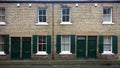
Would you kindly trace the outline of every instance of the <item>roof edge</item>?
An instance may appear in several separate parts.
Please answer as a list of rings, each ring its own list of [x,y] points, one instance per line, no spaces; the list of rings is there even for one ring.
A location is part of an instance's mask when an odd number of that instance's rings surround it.
[[[120,3],[120,1],[0,1],[0,3]]]

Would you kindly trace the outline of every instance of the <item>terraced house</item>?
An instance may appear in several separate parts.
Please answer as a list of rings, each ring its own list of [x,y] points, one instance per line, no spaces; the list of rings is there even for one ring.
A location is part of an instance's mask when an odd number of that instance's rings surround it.
[[[120,0],[0,0],[0,60],[58,60],[56,59],[65,60],[76,60],[99,59],[120,59]]]

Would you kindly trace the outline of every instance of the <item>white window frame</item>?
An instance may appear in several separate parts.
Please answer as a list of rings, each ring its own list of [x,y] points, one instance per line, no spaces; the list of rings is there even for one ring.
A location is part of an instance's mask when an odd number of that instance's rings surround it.
[[[61,54],[60,52],[61,56],[63,54],[73,54],[70,52],[71,50],[71,36],[67,35],[63,35],[62,37],[61,35]],[[62,45],[63,41],[62,43],[62,38],[66,36],[70,37],[69,38],[69,51],[63,51],[62,50]],[[65,43],[65,42],[64,41],[64,43]]]
[[[35,24],[37,25],[48,25],[47,20],[47,8],[38,8],[37,12],[38,14],[38,23]],[[41,10],[44,9],[46,10],[46,22],[40,22],[39,20],[39,15],[40,17],[39,12],[39,10]]]
[[[61,23],[59,24],[63,25],[68,24],[72,24],[71,21],[71,9],[68,7],[65,7],[61,8]],[[63,22],[63,12],[62,14],[63,9],[69,9],[69,22]]]
[[[113,10],[112,12],[113,8],[111,7],[104,7],[103,10],[103,23],[101,24],[115,24],[112,22],[112,18],[113,16],[112,17]],[[110,16],[111,20],[110,18],[111,21],[104,21],[104,14],[105,16],[104,11],[105,8],[110,8],[111,10],[111,15],[110,13],[111,17]]]
[[[3,22],[0,22],[0,25],[6,25],[5,21],[1,21]],[[0,7],[0,10],[4,9],[4,13],[5,13],[5,8]],[[2,19],[2,16],[6,17],[5,16],[5,14],[3,15],[1,15],[0,16]]]
[[[48,55],[47,52],[47,36],[45,36],[46,38],[46,51],[39,51],[39,43],[40,45],[39,41],[39,37],[41,36],[37,36],[37,51],[36,55]]]
[[[6,55],[4,51],[0,51],[0,55]],[[0,40],[0,44],[3,44],[4,47],[4,40],[2,43]],[[1,35],[0,39],[2,36],[3,40],[4,38],[1,34],[0,37]]]
[[[112,54],[113,54],[112,51],[112,36],[104,36],[103,43],[103,53],[102,54],[104,55],[109,54],[107,55]],[[111,37],[111,44],[110,42],[111,46],[111,50],[110,48],[111,51],[105,51],[104,49],[105,41],[104,43],[105,37]]]

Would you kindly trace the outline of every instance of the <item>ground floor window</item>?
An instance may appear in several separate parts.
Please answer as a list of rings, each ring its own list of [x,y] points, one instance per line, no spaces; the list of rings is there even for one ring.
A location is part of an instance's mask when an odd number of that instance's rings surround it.
[[[117,54],[118,52],[118,37],[116,35],[106,36],[101,36],[103,35],[99,36],[99,52],[103,54]]]
[[[0,51],[4,51],[4,40],[3,36],[0,36]]]
[[[110,36],[104,36],[104,47],[103,48],[104,52],[103,50],[104,54],[106,52],[111,52],[112,54],[112,37]]]
[[[46,51],[47,47],[46,49],[47,45],[47,37],[45,36],[38,36],[37,39],[38,39],[37,42],[37,49],[38,53],[36,54],[42,54],[40,55],[45,54],[43,55],[47,54]]]
[[[5,45],[4,40],[4,36],[2,35],[0,35],[0,55],[5,55],[4,49]]]
[[[70,53],[70,49],[71,41],[70,42],[71,38],[72,37],[65,35],[63,36],[61,36],[61,54],[68,53]]]

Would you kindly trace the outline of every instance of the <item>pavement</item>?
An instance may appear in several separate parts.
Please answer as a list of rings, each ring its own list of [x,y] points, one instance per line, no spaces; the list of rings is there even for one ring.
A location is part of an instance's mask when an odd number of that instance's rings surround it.
[[[116,65],[120,66],[120,60],[8,60],[10,61],[6,60],[8,61],[0,61],[0,66],[3,65]]]
[[[80,66],[76,65],[52,65],[54,66],[50,65],[14,65],[8,66],[9,65],[5,66],[0,66],[0,68],[120,68],[120,66],[104,66],[96,65],[98,66],[92,65],[82,66],[78,65]]]

